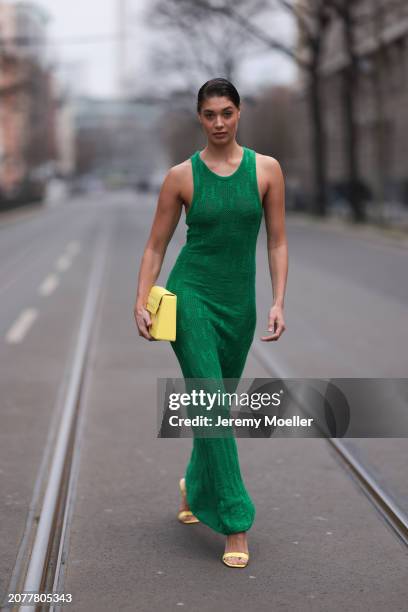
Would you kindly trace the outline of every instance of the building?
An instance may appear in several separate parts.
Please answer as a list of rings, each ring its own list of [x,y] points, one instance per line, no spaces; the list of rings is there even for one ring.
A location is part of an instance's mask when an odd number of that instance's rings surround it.
[[[106,99],[81,97],[74,100],[74,119],[76,138],[76,170],[78,174],[93,174],[105,178],[109,175],[129,184],[137,184],[144,181],[149,182],[153,176],[166,165],[167,159],[160,141],[158,122],[163,112],[163,105],[160,100],[138,99]]]
[[[15,4],[0,1],[0,201],[14,201],[29,197],[29,185],[34,183],[33,177],[40,166],[44,165],[53,155],[52,119],[53,115],[50,78],[50,71],[47,66],[46,29],[48,18],[45,12],[34,4],[23,2]],[[37,193],[32,192],[33,199],[37,197]]]
[[[359,177],[370,194],[372,204],[389,205],[398,202],[408,206],[408,170],[406,161],[408,150],[408,3],[403,0],[356,0],[350,3],[352,22],[352,49],[356,59],[356,81],[353,93],[357,157]],[[345,27],[337,16],[330,21],[322,41],[321,61],[319,65],[320,85],[320,95],[323,111],[324,134],[326,139],[328,181],[331,186],[347,179],[346,138],[342,74],[350,61],[345,42]],[[298,128],[298,165],[301,181],[309,193],[313,187],[312,159],[309,154],[313,128],[307,103],[308,87],[307,74],[301,73],[298,81],[296,109],[299,113]],[[303,57],[307,57],[307,51],[302,45],[302,37],[299,35],[298,48]]]

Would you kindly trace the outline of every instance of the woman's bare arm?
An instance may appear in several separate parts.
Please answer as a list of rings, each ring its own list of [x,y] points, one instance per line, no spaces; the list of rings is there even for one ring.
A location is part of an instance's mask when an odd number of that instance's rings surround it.
[[[140,335],[149,340],[153,340],[148,328],[151,324],[150,314],[146,309],[147,299],[151,288],[155,283],[160,273],[167,247],[177,226],[182,210],[182,203],[180,197],[180,186],[184,169],[181,164],[170,169],[163,182],[159,195],[155,214],[150,232],[141,261],[138,277],[136,301],[134,307],[134,315]]]
[[[273,303],[268,315],[268,330],[275,332],[271,335],[260,337],[265,341],[273,341],[278,339],[286,328],[283,315],[283,310],[288,271],[288,249],[285,225],[285,189],[283,173],[278,161],[271,157],[266,157],[264,164],[269,177],[267,190],[264,199],[264,212],[267,234],[267,245],[268,257],[273,293]]]

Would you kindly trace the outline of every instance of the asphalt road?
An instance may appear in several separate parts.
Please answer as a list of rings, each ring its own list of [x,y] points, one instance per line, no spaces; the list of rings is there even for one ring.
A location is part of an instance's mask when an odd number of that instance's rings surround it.
[[[156,378],[182,375],[169,343],[149,343],[138,336],[132,315],[138,268],[154,211],[154,198],[127,193],[103,194],[0,220],[0,277],[1,385],[0,471],[2,498],[0,529],[0,585],[2,597],[9,586],[33,501],[39,493],[36,488],[64,391],[92,263],[93,246],[101,231],[109,232],[108,266],[106,270],[82,440],[77,485],[65,550],[66,557],[60,587],[74,595],[70,610],[168,610],[181,608],[200,611],[229,606],[237,610],[374,610],[406,610],[407,552],[341,467],[325,439],[238,439],[243,476],[257,507],[257,518],[249,535],[250,563],[245,570],[233,570],[220,563],[225,538],[200,524],[187,526],[177,523],[178,479],[183,473],[191,448],[191,439],[157,439]],[[407,248],[324,228],[288,217],[289,273],[285,310],[287,329],[278,343],[262,344],[272,292],[268,269],[264,225],[258,241],[257,276],[258,327],[243,377],[269,377],[271,370],[293,377],[406,377],[407,368]],[[354,441],[400,500],[407,498],[405,467],[408,450],[406,440],[358,440]],[[184,215],[170,243],[158,284],[163,284],[185,237]]]

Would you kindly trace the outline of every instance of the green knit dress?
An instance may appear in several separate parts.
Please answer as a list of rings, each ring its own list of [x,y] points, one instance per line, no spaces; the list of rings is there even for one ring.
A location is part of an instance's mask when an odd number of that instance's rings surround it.
[[[167,280],[166,287],[177,295],[177,330],[176,339],[171,345],[176,355],[185,379],[209,379],[221,381],[217,388],[223,391],[222,384],[225,378],[240,378],[253,340],[256,323],[255,283],[256,267],[256,244],[263,212],[257,184],[255,151],[244,146],[242,161],[234,173],[228,176],[222,176],[210,170],[197,151],[191,156],[194,188],[193,198],[185,220],[188,228],[185,242]],[[185,476],[188,503],[193,514],[202,522],[216,531],[227,535],[248,530],[255,519],[255,507],[245,487],[241,473],[235,436],[224,437],[194,437],[192,452]],[[224,386],[227,391],[233,392],[235,388]]]

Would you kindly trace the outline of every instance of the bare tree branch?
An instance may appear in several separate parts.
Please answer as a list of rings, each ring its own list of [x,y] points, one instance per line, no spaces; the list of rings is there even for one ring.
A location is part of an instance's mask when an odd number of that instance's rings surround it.
[[[245,30],[251,34],[254,38],[264,43],[269,48],[280,52],[296,62],[301,67],[308,69],[310,66],[309,62],[298,56],[294,50],[268,34],[262,29],[249,20],[238,11],[235,8],[231,3],[223,3],[225,4],[215,6],[207,0],[196,0],[196,4],[208,10],[220,13],[230,18],[240,25]]]
[[[170,60],[166,64],[169,69],[172,57],[176,66],[176,58],[183,53],[185,60],[184,67],[190,62],[196,73],[196,79],[197,83],[216,75],[224,76],[232,80],[242,59],[251,55],[256,48],[263,46],[261,41],[252,36],[242,25],[233,20],[222,12],[216,11],[209,11],[206,6],[192,0],[156,0],[151,6],[148,15],[149,21],[159,29],[170,34],[163,42]],[[236,0],[236,4],[248,15],[255,12],[259,14],[263,11],[270,10],[268,0]],[[155,50],[156,60],[154,65],[158,66],[158,51],[159,43]]]

